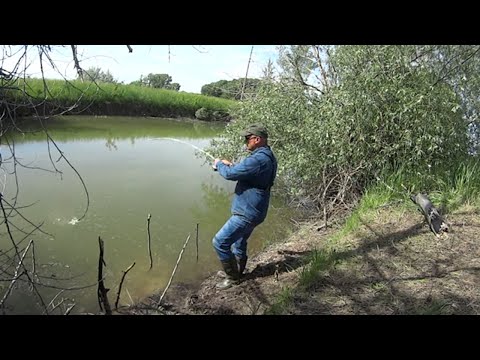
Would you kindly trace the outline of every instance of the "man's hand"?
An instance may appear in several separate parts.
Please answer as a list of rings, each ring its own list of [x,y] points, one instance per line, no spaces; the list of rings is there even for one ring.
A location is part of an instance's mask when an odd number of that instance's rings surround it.
[[[232,166],[234,164],[229,161],[224,159],[221,159],[223,160],[216,158],[214,161],[214,163],[213,168],[215,169],[217,168],[217,164],[220,162],[221,162],[226,165],[228,166]]]

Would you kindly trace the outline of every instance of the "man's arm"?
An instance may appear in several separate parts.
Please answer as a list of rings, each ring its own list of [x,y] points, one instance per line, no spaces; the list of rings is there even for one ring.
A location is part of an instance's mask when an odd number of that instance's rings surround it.
[[[216,162],[217,169],[221,176],[228,180],[232,180],[236,181],[241,180],[246,180],[259,173],[261,165],[260,161],[253,156],[245,158],[240,164],[230,165],[226,164],[223,160]],[[225,160],[227,163],[231,163]]]

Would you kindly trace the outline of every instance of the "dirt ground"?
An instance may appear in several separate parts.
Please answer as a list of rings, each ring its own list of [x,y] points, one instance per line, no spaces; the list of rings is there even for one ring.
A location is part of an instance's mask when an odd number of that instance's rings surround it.
[[[292,314],[300,315],[375,314],[480,314],[480,237],[478,233],[480,226],[480,218],[477,210],[466,207],[444,217],[449,225],[449,232],[439,237],[435,236],[424,222],[421,213],[385,207],[367,219],[360,219],[362,225],[351,234],[340,238],[333,245],[331,239],[337,228],[319,229],[314,223],[306,224],[285,242],[273,245],[249,260],[244,278],[239,285],[223,291],[216,290],[215,285],[220,279],[214,274],[195,287],[182,284],[174,284],[169,288],[160,308],[157,306],[160,294],[154,294],[140,303],[120,312],[129,314],[232,315]],[[332,249],[330,253],[331,265],[317,273],[316,277],[306,285],[300,281],[300,275],[307,270],[308,260],[316,254],[325,252],[327,248]],[[277,307],[288,293],[288,301]]]

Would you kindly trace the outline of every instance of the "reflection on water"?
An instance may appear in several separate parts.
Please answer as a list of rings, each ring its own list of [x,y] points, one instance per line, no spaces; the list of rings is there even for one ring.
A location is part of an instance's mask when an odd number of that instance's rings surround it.
[[[191,238],[175,275],[174,282],[183,281],[190,282],[199,281],[220,266],[210,240],[230,215],[230,204],[235,184],[222,178],[197,156],[195,147],[202,148],[223,129],[221,125],[158,119],[116,118],[90,118],[69,118],[49,123],[51,135],[70,162],[82,176],[90,194],[90,206],[86,217],[78,222],[86,207],[86,197],[80,182],[74,171],[63,161],[54,164],[63,174],[55,174],[31,168],[17,167],[17,180],[11,175],[6,177],[5,200],[14,198],[18,181],[18,207],[33,203],[30,207],[21,208],[21,213],[34,224],[43,223],[42,230],[51,235],[36,232],[26,236],[34,227],[19,216],[10,216],[16,242],[24,238],[21,248],[25,247],[30,239],[34,240],[36,266],[39,282],[50,287],[41,287],[46,304],[57,295],[55,303],[61,300],[77,304],[72,313],[99,312],[96,284],[99,252],[98,237],[105,242],[105,287],[110,288],[109,301],[114,304],[123,271],[135,261],[135,266],[128,274],[123,284],[120,305],[127,305],[164,288],[172,272],[185,239],[191,233]],[[40,134],[27,134],[16,140],[15,152],[23,164],[52,169],[45,136]],[[251,254],[257,252],[264,243],[281,239],[286,233],[289,213],[285,210],[271,208],[268,219],[253,232],[249,248]],[[41,308],[29,288],[21,287],[12,292],[7,302],[7,313],[41,313]],[[151,214],[150,227],[153,268],[149,270],[147,214]],[[2,251],[12,245],[3,233],[0,242]],[[198,257],[195,242],[196,224],[199,224]],[[181,142],[167,141],[159,138],[175,138],[192,145],[188,146]],[[7,285],[0,285],[0,297]],[[1,147],[3,159],[8,148]],[[55,161],[60,157],[52,152],[51,156]],[[2,166],[7,169],[12,164],[6,163]]]

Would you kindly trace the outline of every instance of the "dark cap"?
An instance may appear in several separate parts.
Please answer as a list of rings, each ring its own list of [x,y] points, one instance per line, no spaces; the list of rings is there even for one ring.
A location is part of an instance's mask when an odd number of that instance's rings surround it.
[[[257,136],[264,138],[268,138],[268,133],[266,129],[263,125],[256,123],[257,124],[252,124],[250,125],[244,130],[241,133],[242,136],[254,135]]]

